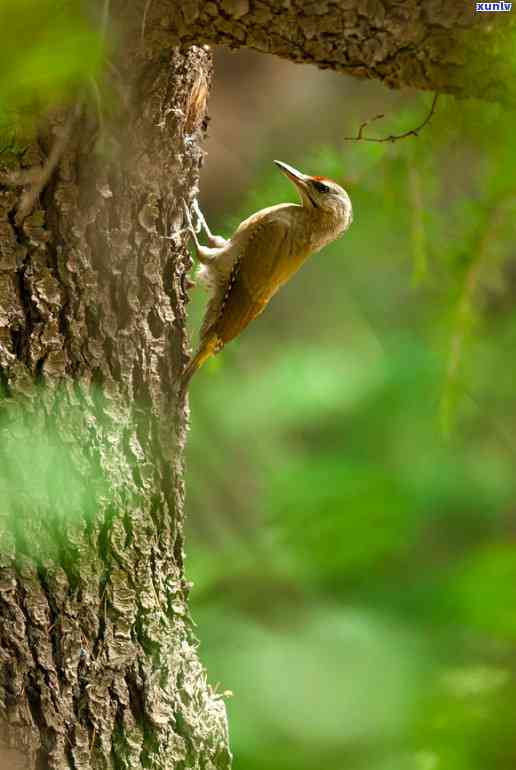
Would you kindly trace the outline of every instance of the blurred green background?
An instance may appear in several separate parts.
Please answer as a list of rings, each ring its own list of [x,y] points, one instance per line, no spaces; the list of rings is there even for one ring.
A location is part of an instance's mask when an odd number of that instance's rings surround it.
[[[506,770],[515,766],[516,534],[514,477],[516,410],[515,114],[495,105],[440,97],[434,117],[418,138],[380,144],[345,142],[364,119],[386,112],[365,134],[383,136],[417,126],[430,108],[431,94],[389,92],[375,82],[362,82],[259,55],[217,53],[208,152],[201,181],[200,202],[213,229],[228,236],[240,220],[260,207],[295,199],[295,191],[271,163],[276,157],[311,173],[329,175],[347,187],[354,205],[354,224],[344,237],[311,259],[256,323],[194,378],[191,389],[191,430],[188,448],[188,577],[194,581],[192,601],[203,661],[218,692],[227,699],[236,770]],[[0,0],[0,28],[12,30],[0,52],[0,160],[3,168],[24,151],[19,138],[42,103],[65,100],[80,84],[93,101],[101,51],[99,37],[73,4],[56,4],[47,0]],[[191,305],[191,333],[199,327],[205,296],[197,290]]]
[[[98,87],[94,78],[100,71],[103,42],[99,28],[101,8],[96,14],[92,5],[86,15],[86,5],[78,0],[0,0],[0,28],[2,35],[0,50],[0,169],[8,168],[23,154],[30,139],[33,135],[38,119],[50,105],[61,104],[77,97],[77,92],[93,101]]]
[[[442,770],[479,770],[515,767],[516,535],[514,482],[516,407],[516,265],[514,247],[516,200],[516,115],[494,105],[440,96],[434,117],[418,138],[383,144],[346,142],[362,121],[384,111],[387,117],[366,129],[367,136],[387,136],[419,125],[431,106],[432,94],[388,93],[383,87],[255,55],[218,53],[211,124],[199,199],[212,229],[228,236],[239,221],[261,207],[296,199],[295,191],[271,163],[277,157],[310,173],[328,175],[346,186],[354,204],[354,223],[344,237],[314,257],[273,301],[263,316],[192,380],[187,492],[189,537],[187,571],[196,586],[191,594],[203,661],[227,698],[236,770]],[[198,329],[205,299],[202,291],[194,292],[191,333]]]

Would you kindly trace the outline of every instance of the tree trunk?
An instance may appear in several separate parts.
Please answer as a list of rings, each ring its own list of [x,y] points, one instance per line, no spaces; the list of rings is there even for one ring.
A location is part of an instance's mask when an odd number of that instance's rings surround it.
[[[139,25],[122,46],[126,52],[110,68],[110,82],[90,105],[88,93],[71,111],[55,114],[42,135],[17,158],[19,170],[43,163],[61,143],[60,161],[39,198],[24,212],[32,188],[0,187],[0,659],[2,675],[0,681],[0,766],[33,770],[75,768],[226,768],[230,765],[224,704],[209,688],[198,657],[187,606],[188,585],[183,573],[183,454],[186,414],[177,397],[179,376],[186,358],[185,315],[185,271],[190,263],[183,232],[182,198],[189,199],[196,190],[211,59],[202,48],[155,53],[141,46]]]

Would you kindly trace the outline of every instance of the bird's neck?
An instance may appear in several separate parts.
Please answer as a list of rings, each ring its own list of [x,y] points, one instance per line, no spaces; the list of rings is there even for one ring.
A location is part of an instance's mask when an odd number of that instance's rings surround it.
[[[308,231],[310,234],[310,243],[311,251],[316,251],[335,239],[345,228],[343,212],[318,208],[306,209],[306,216],[309,224]]]

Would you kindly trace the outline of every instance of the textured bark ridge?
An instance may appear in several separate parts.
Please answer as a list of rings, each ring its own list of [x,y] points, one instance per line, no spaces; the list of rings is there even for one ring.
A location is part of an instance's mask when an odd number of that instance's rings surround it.
[[[200,48],[158,54],[129,48],[126,61],[112,66],[110,81],[96,107],[85,97],[61,161],[32,213],[22,222],[16,219],[21,190],[0,188],[0,691],[0,760],[27,770],[109,768],[227,768],[229,763],[224,703],[212,693],[198,659],[186,602],[188,590],[183,571],[183,449],[186,415],[177,401],[178,377],[185,360],[185,268],[190,264],[184,241],[182,201],[196,190],[207,88],[211,65],[209,54]],[[21,169],[43,163],[67,119],[56,114],[45,134],[19,155]]]
[[[307,62],[360,77],[379,79],[391,87],[405,86],[516,103],[516,88],[513,75],[516,32],[516,13],[475,13],[475,0],[299,0],[181,0],[153,0],[149,25],[159,37],[168,28],[170,42],[211,42],[237,48],[245,46],[300,62]]]

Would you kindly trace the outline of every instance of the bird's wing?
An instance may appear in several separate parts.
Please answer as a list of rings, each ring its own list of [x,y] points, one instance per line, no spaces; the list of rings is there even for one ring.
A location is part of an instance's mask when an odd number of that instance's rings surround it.
[[[277,266],[288,253],[289,231],[287,223],[278,216],[271,220],[259,222],[250,234],[239,258],[235,263],[223,296],[217,318],[211,326],[210,331],[216,334],[222,346],[235,337],[255,318],[264,310],[276,287],[273,279]]]

